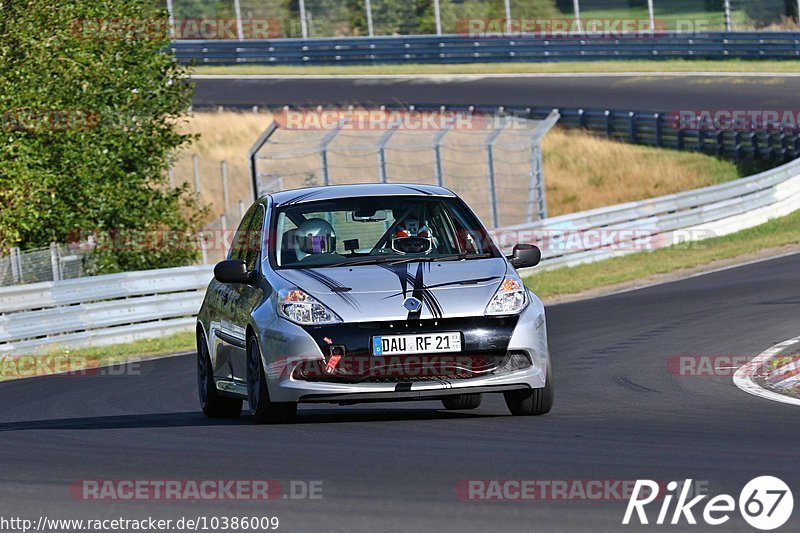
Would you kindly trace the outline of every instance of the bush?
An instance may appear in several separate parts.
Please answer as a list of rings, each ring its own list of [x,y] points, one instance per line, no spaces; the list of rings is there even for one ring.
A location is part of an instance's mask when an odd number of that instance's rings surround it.
[[[166,14],[149,0],[0,0],[0,175],[0,251],[16,245],[24,249],[45,246],[52,241],[65,242],[90,233],[107,236],[133,232],[141,234],[195,234],[202,214],[194,195],[186,188],[167,188],[165,173],[168,155],[192,139],[176,132],[176,124],[190,103],[192,87],[184,81],[188,72],[167,54]],[[197,248],[152,249],[147,243],[134,242],[124,248],[107,244],[114,239],[100,238],[95,260],[101,272],[177,266],[196,260]],[[114,29],[100,24],[108,21],[125,22]]]

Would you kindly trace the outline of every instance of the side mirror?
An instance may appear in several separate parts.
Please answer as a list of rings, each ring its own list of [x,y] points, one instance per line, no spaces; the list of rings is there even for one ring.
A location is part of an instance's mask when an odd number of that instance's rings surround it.
[[[538,265],[541,259],[541,251],[537,246],[530,244],[518,244],[513,247],[512,255],[506,257],[515,268],[523,268],[532,267]]]
[[[214,268],[214,277],[219,281],[223,283],[237,283],[248,284],[250,281],[250,272],[247,271],[247,267],[244,261],[237,259],[231,259],[229,260],[224,260],[216,264]]]

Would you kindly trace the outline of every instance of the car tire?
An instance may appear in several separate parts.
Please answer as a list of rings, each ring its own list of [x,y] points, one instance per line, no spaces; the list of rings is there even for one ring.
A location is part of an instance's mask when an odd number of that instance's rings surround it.
[[[462,394],[462,395],[446,397],[442,399],[442,403],[445,409],[450,410],[465,410],[478,408],[481,404],[482,398],[482,394]]]
[[[216,387],[213,376],[213,369],[206,341],[203,334],[197,334],[197,372],[198,388],[201,407],[206,417],[213,418],[235,418],[240,416],[243,403],[241,399],[229,398],[220,395]]]
[[[248,339],[247,350],[247,377],[248,401],[253,419],[256,424],[263,424],[288,423],[295,419],[297,409],[297,402],[272,402],[269,397],[267,382],[262,362],[260,349],[256,340],[252,337]]]
[[[549,360],[548,361],[546,373],[545,386],[541,388],[505,392],[504,395],[507,406],[512,415],[520,416],[541,415],[548,413],[552,408],[554,401],[554,384],[552,366]]]

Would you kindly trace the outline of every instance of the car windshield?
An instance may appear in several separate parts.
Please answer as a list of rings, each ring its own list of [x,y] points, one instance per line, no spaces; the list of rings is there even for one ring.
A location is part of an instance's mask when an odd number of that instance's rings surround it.
[[[308,268],[420,261],[466,260],[501,256],[477,218],[460,199],[445,197],[391,196],[384,197],[348,198],[283,206],[277,208],[272,227],[273,234],[278,236],[279,247],[271,247],[270,260],[275,268]]]

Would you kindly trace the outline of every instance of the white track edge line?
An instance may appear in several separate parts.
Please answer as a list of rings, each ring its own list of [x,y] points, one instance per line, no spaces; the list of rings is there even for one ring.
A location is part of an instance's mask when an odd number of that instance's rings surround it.
[[[800,77],[800,73],[760,72],[629,72],[595,73],[578,72],[574,73],[505,73],[421,74],[271,74],[190,74],[191,79],[228,80],[286,80],[309,79],[381,79],[396,80],[419,79],[444,80],[478,80],[486,78],[600,78],[627,77],[732,77],[763,78],[778,77],[793,78]]]
[[[752,370],[759,367],[767,362],[771,358],[790,346],[800,343],[800,336],[799,336],[774,345],[754,358],[754,359],[740,367],[733,376],[733,382],[740,389],[752,395],[766,399],[783,403],[795,405],[800,405],[800,398],[794,398],[768,390],[756,384],[752,377]]]

